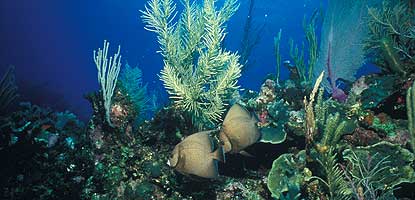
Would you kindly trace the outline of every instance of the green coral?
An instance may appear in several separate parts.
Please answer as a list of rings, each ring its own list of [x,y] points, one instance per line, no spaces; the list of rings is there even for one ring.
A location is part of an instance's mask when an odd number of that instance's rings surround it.
[[[326,121],[322,138],[320,144],[324,146],[331,146],[335,147],[337,143],[340,139],[342,135],[346,131],[347,121],[340,121],[340,114],[338,113],[333,114],[335,115],[329,115]]]
[[[305,166],[305,160],[306,158],[305,151],[301,151],[296,155],[288,153],[280,156],[274,161],[271,169],[268,175],[268,181],[267,185],[269,190],[274,198],[278,199],[282,199],[289,196],[293,199],[298,199],[300,195],[300,188],[303,183],[311,176],[306,172],[310,172]],[[293,194],[292,191],[298,191],[298,194]],[[289,194],[284,195],[287,191]]]
[[[170,0],[150,0],[143,13],[142,18],[145,24],[147,30],[154,32],[158,35],[158,40],[164,60],[164,68],[161,72],[160,77],[171,98],[178,107],[190,113],[194,121],[200,124],[212,124],[220,120],[225,110],[225,106],[231,95],[238,87],[237,80],[240,76],[242,66],[238,63],[239,57],[236,53],[232,53],[222,48],[222,44],[225,36],[225,22],[234,14],[238,7],[237,0],[226,0],[221,9],[216,9],[215,0],[204,0],[203,5],[199,5],[195,2],[188,0],[183,0],[184,9],[180,16],[179,20],[175,22],[176,5]]]
[[[382,182],[383,179],[379,179],[379,177],[382,177],[389,172],[388,171],[392,170],[390,165],[390,156],[383,157],[382,158],[380,154],[376,153],[373,155],[368,154],[366,158],[361,158],[351,149],[349,149],[344,157],[344,158],[350,165],[350,169],[346,171],[346,178],[350,184],[354,194],[357,199],[396,199],[393,195],[393,188],[385,188]]]
[[[378,131],[380,131],[386,133],[388,137],[392,137],[396,136],[396,129],[398,128],[396,124],[390,121],[388,121],[384,123],[377,117],[376,116],[373,120],[373,123],[371,127]]]
[[[282,143],[286,140],[287,134],[284,127],[288,120],[289,119],[287,106],[285,105],[284,100],[279,100],[281,101],[275,101],[267,106],[268,113],[272,121],[271,122],[268,126],[261,129],[262,136],[261,138],[261,142],[276,144]]]
[[[341,119],[342,116],[338,113],[332,114],[327,114],[330,112],[331,100],[323,101],[323,90],[321,88],[317,97],[317,102],[315,106],[313,105],[320,84],[324,75],[322,72],[317,80],[309,99],[304,98],[305,109],[306,115],[305,119],[306,135],[306,142],[307,162],[312,164],[313,160],[316,160],[319,167],[316,171],[319,176],[313,176],[312,178],[317,180],[325,186],[327,199],[351,199],[351,195],[352,191],[348,188],[348,185],[344,178],[344,174],[339,163],[337,161],[337,143],[342,135],[349,130],[353,129],[353,124]],[[316,144],[314,143],[318,140],[320,141]]]
[[[372,173],[371,180],[370,181],[375,188],[381,188],[384,190],[391,189],[404,182],[409,183],[415,182],[415,177],[414,170],[411,166],[414,162],[415,157],[410,151],[401,147],[400,145],[387,142],[384,141],[370,146],[364,147],[358,147],[353,150],[348,149],[343,152],[343,157],[350,160],[356,157],[367,166],[371,162],[372,164],[379,163],[383,165],[382,167],[378,167],[378,170],[384,170],[384,173]],[[353,168],[355,175],[362,172],[355,171],[360,169],[356,166]],[[387,157],[387,164],[383,160]],[[357,161],[352,161],[356,164]]]
[[[319,135],[317,136],[320,140],[318,144],[317,143],[317,148],[322,148],[327,149],[331,147],[336,148],[338,142],[345,133],[349,133],[353,131],[356,126],[353,120],[349,120],[345,118],[345,116],[341,115],[339,111],[343,111],[342,106],[338,106],[337,101],[330,100],[323,100],[324,89],[320,88],[317,98],[317,101],[314,109],[315,115],[315,119]],[[334,114],[329,114],[330,112],[334,112]]]

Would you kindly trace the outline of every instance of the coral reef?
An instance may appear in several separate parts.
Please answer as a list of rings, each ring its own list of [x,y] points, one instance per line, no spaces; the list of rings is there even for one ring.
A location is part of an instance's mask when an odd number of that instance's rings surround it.
[[[240,77],[241,67],[239,63],[239,56],[222,48],[222,43],[225,36],[225,23],[234,13],[237,9],[238,5],[236,0],[226,0],[222,8],[217,10],[215,0],[205,0],[202,7],[195,2],[191,3],[189,0],[183,1],[184,9],[178,22],[174,23],[175,9],[176,7],[172,0],[150,0],[145,11],[141,11],[143,20],[146,25],[147,30],[154,32],[158,35],[158,40],[164,60],[164,68],[161,72],[160,78],[163,82],[175,105],[190,113],[195,124],[199,127],[208,127],[219,121],[225,110],[225,106],[232,93],[238,88],[236,80]]]
[[[299,199],[300,195],[300,188],[304,183],[304,182],[309,180],[311,177],[310,171],[305,167],[305,152],[301,150],[297,155],[289,154],[284,154],[279,157],[274,161],[271,169],[268,175],[268,188],[271,192],[273,197],[277,199],[283,199],[284,194],[282,193],[289,191],[290,197],[285,197],[285,199]],[[290,194],[294,191],[297,191],[297,194]]]
[[[367,147],[358,147],[355,149],[348,149],[343,152],[343,156],[345,157],[354,165],[350,171],[352,173],[362,173],[361,169],[357,165],[364,165],[370,167],[364,171],[373,171],[372,167],[378,167],[376,174],[361,176],[365,174],[360,175],[360,179],[367,178],[371,183],[374,188],[391,189],[404,182],[415,182],[414,170],[411,166],[414,160],[414,154],[397,144],[393,144],[383,141]]]
[[[151,119],[144,117],[148,108],[146,85],[142,83],[142,71],[127,64],[118,78],[120,65],[119,50],[113,58],[107,59],[108,43],[104,41],[104,49],[94,53],[102,89],[86,95],[94,112],[85,126],[70,111],[58,112],[27,103],[20,103],[20,108],[1,119],[0,134],[0,156],[4,164],[0,165],[0,199],[88,199],[97,200],[118,199],[122,200],[143,199],[218,199],[222,200],[237,199],[259,200],[272,199],[292,200],[299,199],[325,200],[332,199],[414,199],[415,169],[415,85],[411,62],[412,46],[405,46],[408,55],[393,46],[392,40],[379,41],[379,57],[385,60],[384,73],[363,76],[349,83],[350,88],[338,88],[333,78],[330,92],[324,89],[325,71],[315,78],[312,72],[323,66],[337,68],[341,64],[360,63],[361,48],[354,54],[347,54],[355,48],[339,50],[344,41],[335,41],[344,30],[325,30],[323,35],[331,33],[337,37],[322,39],[332,42],[333,47],[323,47],[320,62],[327,64],[318,67],[316,32],[317,10],[304,26],[309,49],[309,60],[305,65],[305,49],[301,50],[292,43],[292,54],[295,64],[283,63],[292,70],[289,80],[281,80],[278,74],[265,77],[258,92],[247,90],[239,96],[237,82],[240,72],[239,56],[228,51],[222,46],[226,22],[238,7],[236,0],[226,0],[221,8],[216,8],[216,0],[205,0],[202,5],[188,0],[183,0],[184,9],[178,21],[174,20],[176,10],[172,0],[150,0],[142,14],[146,28],[157,33],[165,66],[160,75],[173,103],[158,108]],[[369,9],[370,27],[377,27],[383,32],[395,30],[404,36],[388,34],[401,45],[412,45],[411,35],[413,30],[398,29],[391,18],[401,21],[401,13],[394,10],[407,12],[408,4],[401,3],[391,11],[391,4]],[[348,20],[357,19],[356,13],[361,7],[361,0],[354,8],[350,2],[338,1],[333,4],[350,6],[337,16],[330,15],[339,8],[329,8],[329,17],[325,22],[329,29],[344,23],[353,27]],[[14,98],[16,90],[10,70],[0,83],[0,88],[3,92],[0,100]],[[275,41],[278,67],[281,63],[279,44],[281,37],[281,31]],[[347,10],[353,14],[351,18],[341,19]],[[350,40],[360,39],[362,32],[357,32]],[[371,31],[371,39],[377,36]]]
[[[90,158],[90,151],[88,150],[87,139],[84,133],[83,124],[77,120],[76,116],[69,112],[56,113],[49,109],[42,108],[28,103],[21,103],[19,109],[7,117],[7,123],[0,128],[1,134],[0,155],[4,164],[0,167],[1,180],[0,185],[2,189],[0,194],[0,198],[5,199],[37,199],[80,198],[86,185],[86,180],[91,174],[93,162]]]

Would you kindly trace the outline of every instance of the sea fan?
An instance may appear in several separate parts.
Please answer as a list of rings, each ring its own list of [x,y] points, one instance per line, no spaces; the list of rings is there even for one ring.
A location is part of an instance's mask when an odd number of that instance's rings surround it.
[[[368,6],[373,6],[379,3],[379,0],[358,0],[354,1],[346,0],[338,0],[334,1],[329,1],[329,5],[323,23],[320,48],[317,63],[314,69],[314,74],[317,75],[325,69],[327,72],[326,80],[328,76],[329,82],[323,82],[323,86],[330,91],[337,89],[336,82],[339,78],[349,81],[354,81],[357,70],[361,67],[364,62],[364,41],[368,36],[367,18],[368,14],[367,9]]]
[[[146,92],[147,94],[147,84],[143,85],[142,80],[142,72],[140,68],[136,67],[132,67],[127,63],[124,68],[120,75],[120,76],[119,80],[123,89],[126,93],[131,101],[134,107],[134,109],[137,113],[138,115],[142,114],[146,111],[147,107]]]

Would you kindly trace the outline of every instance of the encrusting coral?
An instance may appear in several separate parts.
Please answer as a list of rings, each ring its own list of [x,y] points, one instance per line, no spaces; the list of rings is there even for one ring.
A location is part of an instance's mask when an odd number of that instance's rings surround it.
[[[214,122],[218,122],[221,118],[231,94],[238,88],[237,80],[240,76],[242,66],[238,63],[239,57],[236,53],[232,53],[222,48],[222,44],[225,36],[225,22],[234,14],[238,7],[237,0],[226,0],[221,8],[217,10],[214,0],[204,0],[202,6],[188,0],[183,1],[184,9],[177,22],[174,22],[175,18],[176,6],[172,0],[150,0],[142,14],[142,18],[145,24],[147,30],[154,32],[158,35],[158,40],[164,60],[164,69],[161,71],[160,78],[163,82],[175,105],[190,113],[194,122],[203,127],[207,124],[213,125]]]

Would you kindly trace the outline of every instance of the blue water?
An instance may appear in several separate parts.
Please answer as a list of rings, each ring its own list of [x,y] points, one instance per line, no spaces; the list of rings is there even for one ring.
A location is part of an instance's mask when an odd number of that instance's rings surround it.
[[[142,69],[144,74],[143,81],[149,84],[150,90],[158,90],[165,92],[157,75],[162,68],[162,57],[155,52],[159,49],[155,34],[144,30],[139,11],[143,9],[146,1],[136,0],[74,0],[68,1],[40,0],[32,1],[15,0],[0,2],[0,73],[3,73],[9,64],[16,65],[16,74],[21,98],[37,104],[50,106],[58,110],[71,110],[84,120],[89,118],[91,111],[89,103],[83,98],[84,94],[99,89],[95,65],[92,56],[92,50],[102,47],[104,39],[110,41],[113,52],[119,43],[122,49],[123,63],[127,61],[131,66],[138,65]],[[278,33],[279,29],[283,30],[281,49],[283,60],[289,58],[289,49],[288,40],[291,36],[298,44],[304,40],[302,22],[304,14],[310,16],[315,8],[325,7],[326,1],[298,0],[294,1],[276,0],[256,0],[252,18],[254,26],[264,25],[260,42],[252,52],[251,60],[254,60],[254,65],[243,74],[239,81],[242,88],[258,90],[266,74],[275,72],[275,63],[273,37]],[[238,11],[231,19],[228,24],[226,43],[226,48],[238,51],[248,10],[248,0],[240,0],[241,5]],[[281,78],[285,78],[289,75],[283,68]]]

